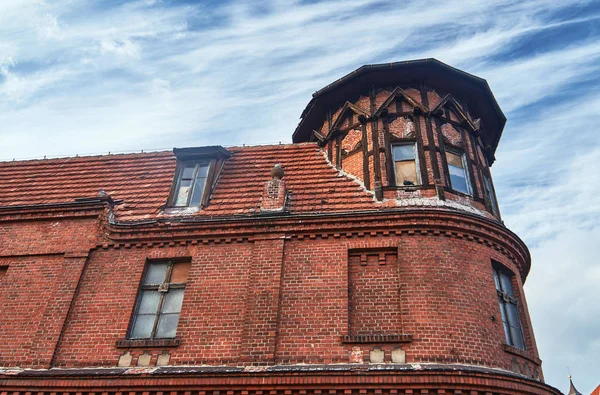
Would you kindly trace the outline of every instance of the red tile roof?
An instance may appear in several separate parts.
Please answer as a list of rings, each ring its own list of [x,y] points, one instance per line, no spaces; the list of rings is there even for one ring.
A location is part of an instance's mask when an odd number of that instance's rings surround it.
[[[137,220],[154,218],[162,214],[173,181],[176,159],[171,151],[160,152],[5,162],[0,162],[0,206],[30,205],[71,202],[76,198],[97,196],[101,188],[114,199],[121,199],[125,202],[116,207],[115,213],[118,220]],[[226,162],[208,206],[194,215],[203,216],[251,215],[259,212],[261,194],[265,183],[270,179],[270,172],[274,164],[279,163],[284,167],[286,184],[290,193],[289,208],[292,213],[323,212],[338,212],[376,208],[373,198],[359,183],[339,173],[326,159],[322,151],[313,143],[227,148],[233,154]]]

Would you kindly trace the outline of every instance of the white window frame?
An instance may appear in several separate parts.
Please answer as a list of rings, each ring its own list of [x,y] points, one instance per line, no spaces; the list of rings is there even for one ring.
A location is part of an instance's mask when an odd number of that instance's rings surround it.
[[[422,186],[422,180],[420,170],[419,157],[417,149],[417,143],[408,141],[406,142],[400,142],[392,144],[392,158],[394,178],[396,186],[405,187],[411,187],[407,185],[398,185],[397,180],[396,169],[395,162],[402,162],[402,160],[396,160],[394,156],[394,147],[399,146],[403,146],[412,145],[414,154],[415,168],[417,183],[415,186]]]
[[[459,150],[453,149],[446,149],[446,152],[456,155],[461,157],[461,161],[463,165],[463,170],[465,175],[465,179],[467,188],[467,192],[460,191],[455,189],[452,185],[452,181],[450,171],[450,164],[448,163],[448,159],[446,156],[446,163],[448,170],[448,183],[452,190],[459,193],[466,194],[472,197],[473,193],[473,189],[469,174],[468,163],[466,159],[466,153]]]

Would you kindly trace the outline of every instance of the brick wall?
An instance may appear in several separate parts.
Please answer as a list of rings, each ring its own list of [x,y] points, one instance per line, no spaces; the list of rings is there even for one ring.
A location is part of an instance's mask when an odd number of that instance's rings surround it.
[[[374,335],[397,334],[402,330],[400,302],[400,285],[397,254],[396,250],[370,249],[370,250],[349,251],[348,267],[349,275],[348,285],[349,299],[348,303],[349,325],[349,335]]]

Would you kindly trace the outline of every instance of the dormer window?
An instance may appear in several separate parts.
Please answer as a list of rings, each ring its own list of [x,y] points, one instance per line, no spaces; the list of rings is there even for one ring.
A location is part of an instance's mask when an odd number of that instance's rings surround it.
[[[210,146],[208,147],[187,148],[179,149],[175,148],[173,151],[178,161],[174,178],[173,185],[167,207],[174,209],[192,207],[201,208],[206,205],[216,179],[225,161],[231,154],[221,146]]]
[[[468,176],[467,167],[464,153],[460,153],[456,151],[446,151],[446,156],[450,178],[451,189],[466,194],[472,194]]]
[[[415,143],[403,143],[393,145],[392,153],[393,152],[394,167],[397,186],[401,186],[420,185],[421,183],[417,170],[418,166]]]
[[[173,207],[197,207],[201,205],[206,183],[206,179],[208,174],[209,166],[209,162],[197,162],[195,163],[183,163],[178,170],[177,185],[175,189],[174,200]]]

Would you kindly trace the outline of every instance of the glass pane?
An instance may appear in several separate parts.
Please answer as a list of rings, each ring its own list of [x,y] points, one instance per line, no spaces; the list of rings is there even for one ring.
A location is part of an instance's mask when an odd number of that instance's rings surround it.
[[[520,322],[519,317],[518,310],[516,305],[512,303],[506,303],[506,307],[507,311],[509,325],[513,326],[518,327],[520,326]]]
[[[403,145],[397,145],[393,146],[393,155],[394,161],[412,160],[416,159],[415,158],[414,144],[407,144]]]
[[[157,329],[156,336],[158,338],[172,338],[176,336],[177,326],[179,318],[179,314],[164,314],[160,316]]]
[[[503,322],[505,323],[509,322],[507,321],[506,312],[504,306],[504,302],[502,298],[500,296],[499,299],[499,304],[500,308],[501,316]]]
[[[199,164],[198,166],[198,170],[196,176],[197,180],[199,178],[205,178],[207,175],[208,169],[208,165],[206,164]]]
[[[509,277],[506,273],[502,272],[500,272],[500,279],[502,284],[502,288],[505,293],[511,296],[515,296],[513,291],[511,277]]]
[[[188,180],[192,178],[194,174],[195,166],[195,164],[190,164],[192,165],[185,165],[181,174],[181,179],[186,180]]]
[[[180,313],[184,294],[184,289],[171,289],[167,294],[166,292],[164,299],[162,307],[162,313]]]
[[[407,185],[416,185],[418,184],[416,172],[416,166],[415,161],[404,161],[402,162],[395,162],[396,176],[396,182],[398,186]]]
[[[498,273],[496,269],[493,270],[494,275],[494,279],[496,287],[497,290],[501,290],[501,289],[498,277]]]
[[[157,291],[142,291],[140,303],[138,307],[138,314],[156,314],[159,302],[160,297],[160,293]]]
[[[512,345],[514,345],[512,341],[511,342],[510,332],[510,328],[508,324],[507,323],[503,323],[504,330],[505,332],[505,336],[507,344]]]
[[[188,197],[191,187],[192,181],[190,180],[181,180],[177,191],[176,194],[175,206],[186,206]]]
[[[131,334],[131,338],[135,339],[144,338],[150,338],[154,324],[156,315],[136,315],[134,326]]]
[[[144,282],[142,284],[162,284],[165,280],[165,276],[168,264],[165,262],[158,263],[152,263],[148,264]]]
[[[516,327],[514,326],[510,326],[511,337],[513,342],[513,346],[523,349],[525,349],[524,341],[522,335],[522,333],[520,329],[520,326]]]
[[[175,263],[173,267],[170,282],[173,283],[186,283],[187,281],[189,271],[191,264],[190,262],[181,262],[179,263]]]
[[[467,185],[466,174],[464,169],[449,165],[449,170],[451,181],[451,185],[454,190],[469,194],[469,190]]]
[[[195,182],[191,199],[189,205],[191,207],[199,206],[201,202],[206,178],[197,178]]]
[[[458,155],[450,152],[446,152],[447,161],[449,166],[454,166],[460,168],[464,168],[463,160],[462,159],[462,155]]]
[[[492,187],[491,180],[485,174],[484,176],[484,180],[486,191],[488,198],[492,205],[492,208],[495,213],[496,210],[496,206],[497,206]]]

